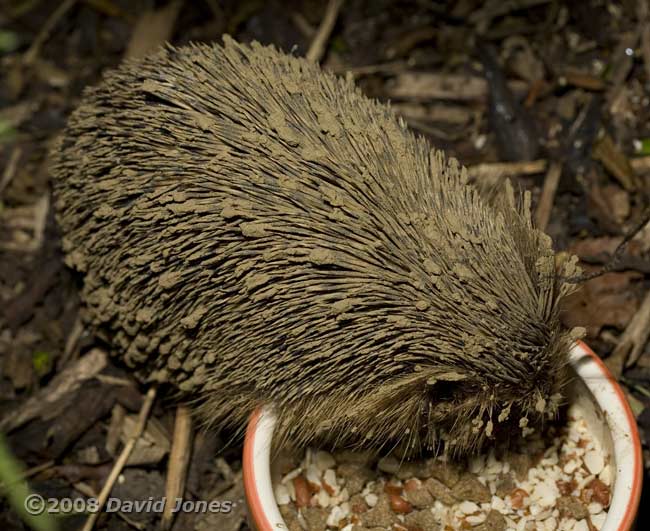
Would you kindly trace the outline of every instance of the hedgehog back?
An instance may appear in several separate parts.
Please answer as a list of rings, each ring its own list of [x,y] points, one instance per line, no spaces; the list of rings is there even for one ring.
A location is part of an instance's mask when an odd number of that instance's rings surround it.
[[[476,423],[491,422],[504,408],[551,414],[556,406],[539,401],[555,392],[568,341],[558,325],[557,303],[565,289],[556,277],[549,239],[531,226],[528,209],[516,206],[512,193],[498,205],[487,202],[467,181],[459,165],[414,136],[388,107],[365,98],[351,82],[320,72],[317,66],[257,44],[245,46],[226,38],[224,46],[169,47],[139,62],[125,64],[110,72],[99,86],[87,90],[53,154],[56,204],[68,264],[84,273],[83,297],[87,322],[142,379],[169,382],[196,398],[205,419],[241,425],[255,406],[272,402],[280,414],[279,433],[305,443],[318,436],[337,443],[360,439],[371,446],[406,437],[411,445],[434,444],[441,436],[462,449],[476,446],[485,435]],[[472,432],[457,416],[475,420]]]

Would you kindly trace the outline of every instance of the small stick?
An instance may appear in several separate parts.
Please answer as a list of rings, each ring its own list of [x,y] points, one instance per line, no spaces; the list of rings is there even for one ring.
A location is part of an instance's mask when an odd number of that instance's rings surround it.
[[[566,279],[568,283],[581,283],[603,275],[614,270],[622,258],[625,250],[630,241],[650,222],[650,206],[647,206],[639,220],[624,236],[622,241],[615,250],[610,260],[598,271],[586,274],[579,275]]]
[[[548,161],[542,159],[538,160],[521,162],[509,162],[483,163],[468,167],[468,176],[475,179],[483,178],[498,177],[508,177],[522,175],[532,175],[541,173],[547,169],[548,165]]]
[[[20,147],[15,147],[12,152],[9,159],[2,176],[0,180],[0,195],[9,184],[13,178],[15,174],[17,167],[22,151]]]
[[[637,311],[620,337],[618,343],[613,352],[605,361],[613,375],[617,378],[621,375],[623,368],[632,366],[639,358],[650,336],[650,291],[647,292],[640,307]]]
[[[42,46],[49,37],[54,28],[62,18],[75,4],[77,0],[63,0],[53,12],[47,20],[23,57],[23,64],[30,65],[35,61],[39,53]]]
[[[73,488],[89,498],[97,498],[97,494],[91,486],[83,482],[77,482],[72,484]],[[118,516],[122,518],[127,524],[136,529],[140,530],[144,530],[146,527],[146,525],[142,523],[136,522],[127,517],[122,511],[117,511]]]
[[[650,156],[645,156],[639,157],[629,159],[630,164],[635,172],[640,173],[650,171]]]
[[[172,524],[174,515],[173,511],[176,499],[183,496],[191,449],[192,420],[189,409],[185,406],[177,406],[174,431],[169,461],[165,492],[166,501],[160,523],[160,528],[165,531],[169,530]]]
[[[551,212],[562,171],[562,164],[558,162],[552,162],[548,170],[545,178],[539,203],[535,215],[536,226],[542,231],[545,231],[549,221]]]
[[[54,459],[33,467],[24,471],[18,479],[18,481],[22,481],[27,479],[38,474],[43,471],[47,470],[54,466],[55,462]],[[11,483],[6,485],[0,481],[0,491],[4,491],[13,485],[15,483]]]
[[[343,0],[329,0],[324,17],[306,55],[306,59],[311,62],[319,62],[322,58],[325,52],[326,45],[333,29],[340,9],[343,3]]]
[[[152,386],[148,391],[138,417],[138,421],[130,437],[114,465],[108,478],[98,497],[98,510],[90,515],[83,526],[82,531],[91,531],[102,510],[117,479],[127,461],[144,429],[156,395],[156,387]]]
[[[647,0],[638,0],[637,5],[637,17],[639,21],[641,40],[641,50],[644,61],[644,64],[646,76],[646,81],[650,83],[650,9]]]

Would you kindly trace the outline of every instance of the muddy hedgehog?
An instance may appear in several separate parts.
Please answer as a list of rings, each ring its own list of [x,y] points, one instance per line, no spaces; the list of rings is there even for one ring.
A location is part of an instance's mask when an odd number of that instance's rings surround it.
[[[569,348],[576,337],[559,326],[558,303],[571,286],[562,279],[574,273],[574,259],[557,264],[549,238],[531,225],[528,195],[518,199],[511,189],[491,198],[467,183],[466,170],[411,133],[389,107],[364,97],[352,82],[321,72],[318,66],[258,44],[241,45],[226,37],[223,45],[168,47],[141,61],[128,63],[107,74],[99,86],[87,90],[52,155],[56,205],[67,263],[85,275],[82,295],[88,324],[139,377],[148,381],[169,382],[195,400],[197,413],[212,424],[242,426],[256,406],[271,403],[278,413],[279,439],[373,448],[399,443],[411,449],[443,446],[457,453],[476,449],[488,438],[556,415]]]

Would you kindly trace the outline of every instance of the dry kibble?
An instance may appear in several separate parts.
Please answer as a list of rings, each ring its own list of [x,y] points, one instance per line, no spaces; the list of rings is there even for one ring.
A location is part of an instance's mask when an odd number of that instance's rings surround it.
[[[383,458],[379,460],[377,466],[380,471],[385,472],[391,474],[396,474],[400,467],[400,461],[396,458],[392,456],[388,456]]]
[[[309,531],[326,531],[327,527],[327,518],[328,514],[327,511],[319,507],[307,507],[301,510],[305,521],[307,524]]]
[[[516,487],[515,482],[511,475],[507,474],[500,474],[496,482],[496,488],[495,493],[499,498],[504,498],[512,492]]]
[[[586,519],[589,514],[588,510],[580,500],[572,496],[561,496],[556,503],[561,516],[567,518],[572,518],[576,520]]]
[[[296,495],[296,505],[300,508],[309,506],[311,495],[307,482],[303,476],[299,475],[293,479],[293,483]]]
[[[424,462],[418,461],[409,461],[405,462],[402,462],[399,468],[395,474],[398,479],[403,480],[415,477],[420,478],[424,478],[428,477],[428,473],[427,468]]]
[[[576,483],[573,479],[569,481],[565,481],[559,480],[556,483],[558,490],[562,496],[567,496],[572,494],[576,487]]]
[[[405,487],[404,494],[408,502],[412,504],[415,508],[422,509],[432,506],[434,499],[430,492],[422,483],[418,482],[417,484],[406,485]]]
[[[351,512],[356,514],[365,512],[369,509],[362,495],[356,494],[351,497],[349,502],[350,504],[350,508]]]
[[[425,486],[434,498],[435,500],[439,500],[443,503],[447,505],[452,505],[458,501],[453,495],[451,490],[445,485],[441,482],[434,478],[430,478],[425,481]]]
[[[394,483],[390,482],[387,482],[384,486],[384,492],[390,495],[390,494],[397,495],[401,495],[403,490],[403,487]]]
[[[531,467],[532,462],[531,457],[527,454],[523,454],[513,453],[508,456],[508,460],[518,480],[523,480],[527,477],[528,471]]]
[[[335,467],[336,463],[332,455],[327,452],[323,451],[317,451],[314,457],[314,461],[315,465],[321,472],[325,472],[326,470]]]
[[[432,477],[443,483],[447,487],[452,488],[457,483],[461,476],[461,472],[458,466],[454,463],[444,463],[430,458],[427,462],[426,470],[429,472],[429,477]]]
[[[416,490],[420,488],[422,484],[420,480],[412,478],[404,482],[404,490],[408,492]]]
[[[460,480],[456,483],[452,489],[452,495],[459,500],[467,500],[479,503],[486,503],[491,501],[491,495],[489,488],[481,483],[474,474],[467,473],[462,476]]]
[[[382,495],[374,508],[360,515],[362,525],[366,527],[382,527],[386,528],[399,521],[398,520],[396,513],[391,509],[387,495]]]
[[[507,527],[506,521],[503,515],[499,512],[495,510],[491,510],[487,515],[485,521],[481,524],[473,528],[476,531],[505,531]]]
[[[521,509],[525,503],[525,499],[530,495],[527,491],[520,488],[516,488],[510,495],[511,499],[512,507],[516,509]]]
[[[551,427],[548,435],[537,434],[517,448],[517,452],[504,454],[501,448],[484,455],[480,453],[470,461],[466,469],[453,462],[446,464],[442,458],[415,462],[411,477],[378,471],[346,454],[346,463],[337,463],[315,476],[312,457],[306,457],[275,486],[276,497],[286,499],[287,490],[292,501],[301,491],[300,483],[305,477],[312,482],[324,480],[326,475],[341,493],[330,497],[322,487],[315,496],[312,488],[310,506],[323,508],[327,513],[327,531],[432,531],[577,531],[600,531],[607,517],[610,489],[600,478],[589,474],[584,457],[586,453],[575,445],[582,439],[585,452],[599,451],[598,442],[590,437],[581,418],[577,416],[558,432]],[[509,460],[520,461],[522,447],[536,457],[529,460],[531,466],[523,480],[515,480],[515,468]],[[284,516],[289,508],[295,512],[285,519],[289,527],[295,528],[297,503],[291,501],[280,508]],[[393,469],[393,464],[403,461],[403,457],[397,457],[397,461],[385,457],[383,467]],[[424,468],[432,476],[423,481],[416,475],[415,470]],[[577,464],[568,477],[562,470],[569,463]],[[359,491],[349,496],[348,489],[356,480]],[[608,457],[602,454],[605,465],[600,473],[607,477]],[[299,517],[305,528],[304,507]],[[310,512],[310,518],[317,519],[319,513]],[[452,487],[437,478],[442,476]]]
[[[587,504],[593,501],[598,503],[605,507],[609,507],[610,497],[610,490],[608,486],[603,483],[599,478],[594,478],[581,493],[581,499]]]
[[[437,531],[440,527],[433,514],[430,510],[422,510],[418,511],[415,511],[405,516],[405,523],[410,531],[414,531],[419,528],[423,531]]]
[[[389,494],[389,501],[391,509],[396,513],[401,514],[406,514],[412,511],[413,509],[412,505],[406,500],[400,496],[395,494]]]

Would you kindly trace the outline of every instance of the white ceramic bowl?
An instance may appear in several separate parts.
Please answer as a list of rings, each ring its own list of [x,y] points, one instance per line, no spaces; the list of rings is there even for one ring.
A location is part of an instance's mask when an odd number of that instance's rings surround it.
[[[640,442],[636,422],[622,390],[598,356],[580,341],[570,352],[571,364],[577,376],[569,387],[568,396],[573,406],[579,408],[587,421],[590,431],[610,456],[615,468],[612,497],[607,518],[601,531],[630,531],[633,527],[639,504],[643,471]],[[271,477],[270,448],[276,418],[269,410],[261,409],[252,414],[247,430],[244,445],[243,466],[244,484],[251,525],[259,531],[278,531],[287,529],[274,498]]]

